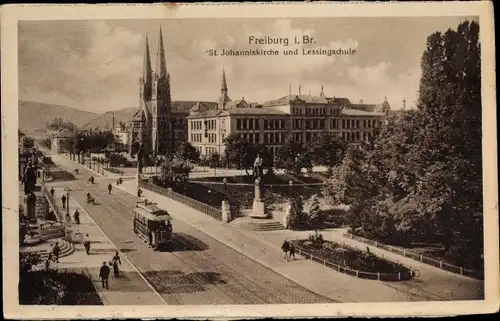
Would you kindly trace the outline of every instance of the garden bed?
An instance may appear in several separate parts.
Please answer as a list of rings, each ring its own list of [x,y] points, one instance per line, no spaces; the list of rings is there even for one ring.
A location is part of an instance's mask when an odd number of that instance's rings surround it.
[[[411,279],[412,275],[410,269],[402,265],[379,257],[368,251],[363,251],[329,241],[316,242],[309,240],[294,240],[293,243],[302,254],[331,268],[344,273],[362,278],[377,280],[392,281],[407,280]]]
[[[284,185],[288,186],[291,179],[294,184],[321,184],[325,182],[320,179],[313,177],[309,177],[301,176],[297,178],[290,175],[284,174],[278,174],[269,176],[265,175],[264,180],[265,185]],[[241,175],[237,176],[217,177],[205,177],[195,178],[191,181],[212,182],[217,182],[222,183],[224,178],[227,178],[227,183],[234,184],[254,184],[254,177],[251,175]]]
[[[19,284],[19,303],[23,305],[103,305],[103,304],[91,280],[87,276],[74,273],[60,273],[52,271],[36,271],[21,274]]]

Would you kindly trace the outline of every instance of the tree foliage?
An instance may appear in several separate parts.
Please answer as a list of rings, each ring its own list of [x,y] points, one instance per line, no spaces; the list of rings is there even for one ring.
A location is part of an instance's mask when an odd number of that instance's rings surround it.
[[[199,160],[200,156],[199,152],[191,143],[187,142],[182,142],[176,150],[175,156],[183,161],[192,162]]]
[[[252,167],[255,156],[255,150],[254,146],[244,139],[237,134],[232,134],[224,139],[225,149],[225,153],[224,157],[226,161],[234,166],[238,169],[244,169],[249,176],[248,170]]]
[[[311,157],[311,161],[316,165],[326,166],[329,168],[336,166],[342,159],[342,157],[347,148],[347,142],[341,138],[338,134],[330,133],[323,133],[315,137],[308,145],[307,150]]]
[[[430,35],[422,59],[422,73],[417,110],[393,118],[381,129],[376,140],[364,145],[357,152],[348,151],[346,156],[334,173],[325,191],[332,201],[351,205],[353,226],[361,228],[366,235],[391,242],[439,242],[444,245],[446,256],[458,265],[480,266],[483,246],[482,217],[483,210],[482,197],[481,93],[479,27],[477,23],[464,22],[455,30]]]
[[[325,220],[325,215],[324,211],[321,210],[319,200],[317,196],[318,195],[314,195],[312,201],[309,211],[308,223],[309,227],[313,229],[315,232],[315,236],[317,239],[318,235],[318,230],[322,228],[324,224]]]
[[[296,177],[301,175],[301,172],[303,168],[309,169],[312,168],[312,158],[310,152],[301,144],[290,140],[280,147],[276,156],[276,161],[275,166],[278,168],[284,169],[287,174],[290,174]]]
[[[189,174],[191,171],[191,166],[182,161],[173,159],[175,160],[165,160],[161,166],[161,170],[160,179],[163,186],[172,187],[172,188],[177,187],[181,187],[187,182],[189,178]]]
[[[298,194],[294,195],[290,201],[291,203],[291,209],[289,221],[291,228],[298,230],[307,228],[308,218],[307,214],[304,210],[302,197]]]

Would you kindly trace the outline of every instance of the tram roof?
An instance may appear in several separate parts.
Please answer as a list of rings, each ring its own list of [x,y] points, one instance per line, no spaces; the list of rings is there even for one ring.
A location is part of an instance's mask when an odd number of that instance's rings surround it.
[[[171,216],[169,214],[166,210],[160,208],[154,204],[150,204],[146,205],[139,203],[136,206],[136,211],[137,209],[141,210],[139,212],[146,217],[151,220],[171,220]]]

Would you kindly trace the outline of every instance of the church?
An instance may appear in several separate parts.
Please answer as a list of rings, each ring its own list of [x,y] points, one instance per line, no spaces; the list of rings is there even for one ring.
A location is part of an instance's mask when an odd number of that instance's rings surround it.
[[[147,35],[145,43],[142,74],[139,80],[140,88],[139,93],[139,110],[134,114],[133,118],[128,125],[128,150],[131,155],[137,153],[140,144],[145,154],[154,155],[170,155],[175,148],[174,142],[179,141],[185,141],[187,137],[186,126],[186,116],[190,113],[184,108],[174,108],[172,105],[170,82],[170,75],[167,68],[167,63],[161,27],[160,27],[158,39],[158,47],[156,57],[155,69],[153,72],[151,60],[148,39]]]

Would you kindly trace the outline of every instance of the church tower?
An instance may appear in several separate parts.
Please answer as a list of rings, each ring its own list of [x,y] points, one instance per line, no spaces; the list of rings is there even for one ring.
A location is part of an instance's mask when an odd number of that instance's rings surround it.
[[[169,154],[172,140],[172,131],[170,122],[171,114],[171,101],[170,80],[170,76],[167,70],[166,58],[161,27],[160,27],[157,53],[156,60],[156,65],[153,82],[152,89],[151,114],[152,114],[151,130],[152,134],[152,150],[153,154],[160,155]]]
[[[142,143],[144,151],[149,151],[151,143],[151,113],[150,109],[152,89],[153,82],[152,81],[153,74],[152,69],[150,56],[148,40],[146,35],[144,58],[143,63],[143,72],[140,78],[140,123],[138,137],[137,142]]]
[[[218,100],[217,109],[222,110],[226,109],[226,107],[227,103],[231,101],[231,100],[228,95],[228,91],[225,73],[225,71],[223,67],[221,86],[221,94]]]

